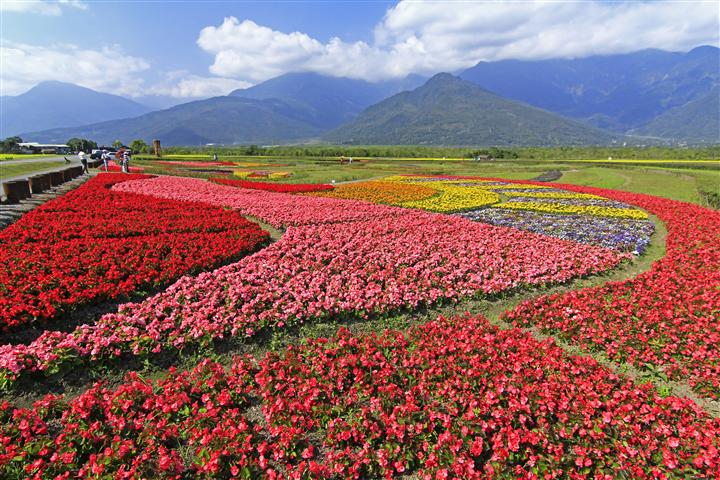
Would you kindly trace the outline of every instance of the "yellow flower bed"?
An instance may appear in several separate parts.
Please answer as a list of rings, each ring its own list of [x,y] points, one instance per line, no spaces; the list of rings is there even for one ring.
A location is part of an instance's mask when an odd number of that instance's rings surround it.
[[[311,192],[306,194],[312,196],[318,196],[347,199],[362,200],[378,203],[394,205],[399,205],[404,202],[421,200],[431,197],[438,192],[434,189],[422,185],[410,184],[406,184],[398,182],[374,181],[366,181],[337,185],[332,191]]]
[[[238,166],[250,168],[257,167],[266,167],[271,166],[271,165],[267,163],[247,162],[233,162]]]
[[[536,198],[565,199],[602,199],[604,198],[596,195],[570,192],[507,192],[506,195],[511,196],[518,196]]]
[[[292,172],[287,172],[281,171],[283,172],[273,172],[268,175],[268,179],[273,179],[286,178],[292,175]]]
[[[638,209],[628,208],[621,208],[586,205],[574,205],[554,203],[530,202],[518,202],[511,201],[496,205],[492,207],[521,210],[529,210],[547,213],[589,215],[607,217],[617,217],[637,219],[644,219],[648,218],[648,214]]]
[[[490,182],[490,180],[472,179],[447,179],[430,181],[422,179],[436,178],[431,176],[412,176],[397,175],[381,178],[382,181],[410,183],[425,185],[446,184],[450,185],[455,184],[480,183],[485,183]],[[547,188],[546,186],[541,188]]]
[[[527,184],[508,183],[503,185],[488,185],[487,188],[496,189],[535,189],[539,190],[551,188],[547,186]],[[464,182],[468,182],[467,180]],[[551,193],[553,192],[548,192]]]
[[[437,212],[448,212],[468,210],[493,204],[500,201],[499,195],[483,187],[462,187],[446,184],[443,182],[433,182],[433,188],[439,190],[441,194],[426,199],[403,203],[402,207],[417,208]]]

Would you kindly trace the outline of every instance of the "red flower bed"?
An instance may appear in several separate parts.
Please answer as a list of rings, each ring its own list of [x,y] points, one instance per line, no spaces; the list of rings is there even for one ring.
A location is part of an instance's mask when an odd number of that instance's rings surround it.
[[[95,300],[123,298],[137,288],[160,285],[175,279],[186,273],[209,268],[254,250],[268,238],[268,234],[238,214],[205,204],[159,199],[147,196],[110,190],[111,185],[127,180],[149,178],[141,175],[101,174],[79,188],[45,204],[22,217],[18,222],[0,232],[0,328],[6,329],[37,320],[46,320],[67,309]]]
[[[559,188],[600,195],[638,206],[658,216],[667,226],[666,256],[654,263],[650,270],[631,279],[573,292],[543,297],[523,304],[506,315],[506,319],[522,326],[536,325],[543,330],[591,351],[601,351],[614,361],[627,362],[660,375],[675,379],[688,378],[695,391],[713,398],[720,398],[720,264],[720,212],[687,203],[640,194],[560,184]]]
[[[332,190],[334,187],[328,184],[289,184],[279,183],[257,182],[219,178],[213,178],[209,180],[218,184],[250,189],[262,190],[283,193],[302,193],[322,191]]]
[[[237,165],[233,162],[223,161],[156,161],[156,163],[165,165],[174,166],[198,167],[217,166],[233,166]]]
[[[356,337],[343,330],[332,340],[321,339],[256,362],[251,358],[237,359],[230,372],[206,360],[189,373],[172,373],[156,384],[133,374],[116,391],[98,385],[66,404],[62,398],[47,397],[30,409],[14,409],[5,402],[0,408],[0,471],[4,478],[68,478],[99,476],[110,478],[373,478],[415,474],[423,478],[719,478],[720,420],[708,418],[690,399],[662,398],[648,385],[639,386],[583,357],[570,357],[550,341],[538,342],[520,330],[499,330],[480,317],[463,317],[449,320],[440,319],[402,333]]]
[[[122,167],[113,161],[109,161],[107,171],[110,172],[122,172]],[[128,169],[130,173],[143,173],[145,168],[140,167],[136,167],[130,166]],[[98,167],[102,170],[104,170],[103,166]]]

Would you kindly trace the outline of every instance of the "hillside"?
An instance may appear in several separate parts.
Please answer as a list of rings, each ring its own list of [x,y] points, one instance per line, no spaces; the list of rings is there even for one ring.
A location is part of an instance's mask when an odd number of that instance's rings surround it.
[[[2,114],[0,118],[0,137],[4,138],[25,132],[42,130],[60,127],[70,127],[121,118],[132,117],[144,114],[153,109],[119,96],[99,92],[72,84],[54,81],[48,81],[37,85],[27,92],[17,96],[6,96],[2,98]],[[66,141],[69,137],[61,140]]]
[[[258,99],[278,99],[298,109],[304,111],[308,121],[319,128],[328,129],[336,127],[355,118],[360,112],[369,106],[399,92],[416,88],[424,82],[424,78],[414,75],[404,79],[373,83],[361,80],[321,75],[316,73],[288,73],[248,88],[233,91],[230,96]]]
[[[684,105],[670,109],[633,133],[644,135],[666,138],[684,139],[692,141],[706,141],[710,143],[720,143],[720,88],[716,87],[708,95],[689,102]]]
[[[460,74],[463,78],[504,97],[517,100],[569,117],[583,120],[596,126],[622,132],[641,127],[668,111],[707,96],[720,82],[720,50],[710,46],[696,48],[687,53],[647,50],[621,55],[594,56],[576,59],[556,59],[537,61],[506,60],[493,62],[482,62]]]
[[[202,145],[208,143],[250,143],[271,144],[316,136],[322,131],[308,122],[303,112],[277,100],[257,100],[233,97],[217,97],[188,103],[164,110],[153,112],[134,118],[104,122],[79,127],[56,129],[25,134],[24,137],[43,142],[53,142],[64,141],[72,137],[90,138],[100,143],[109,143],[118,138],[128,142],[134,139],[142,139],[148,142],[158,137],[164,145]]]
[[[612,142],[613,135],[520,103],[502,98],[475,85],[446,73],[432,77],[426,84],[415,90],[395,95],[365,110],[353,121],[325,135],[324,140],[340,143],[363,144],[495,145],[499,146],[526,145],[604,144]]]

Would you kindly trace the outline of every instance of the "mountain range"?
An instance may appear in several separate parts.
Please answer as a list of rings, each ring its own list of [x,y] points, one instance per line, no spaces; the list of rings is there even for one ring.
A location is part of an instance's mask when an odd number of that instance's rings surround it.
[[[375,83],[310,73],[289,73],[225,96],[190,102],[147,114],[148,108],[120,97],[92,92],[103,97],[86,96],[53,108],[56,83],[42,84],[23,95],[3,98],[3,123],[32,125],[38,128],[6,130],[21,133],[25,140],[63,142],[75,135],[106,143],[118,138],[125,140],[160,138],[165,145],[217,143],[295,143],[307,141],[325,141],[374,144],[401,143],[508,145],[602,143],[620,139],[625,135],[699,143],[720,143],[719,49],[707,46],[683,53],[648,50],[628,54],[535,61],[508,60],[481,63],[458,74],[462,81],[445,74],[429,80],[415,75],[402,79]],[[122,108],[107,101],[121,99],[140,109],[116,121]],[[6,104],[16,103],[9,116]],[[50,118],[57,128],[47,126]],[[42,115],[42,107],[52,111]],[[56,118],[60,112],[69,118]]]
[[[364,109],[394,94],[419,87],[427,79],[414,74],[402,79],[375,83],[359,80],[324,76],[316,73],[290,73],[274,78],[252,87],[231,92],[230,96],[262,100],[278,99],[299,110],[305,111],[308,122],[322,129],[328,129],[336,127],[355,118]]]
[[[556,145],[609,144],[615,135],[522,103],[503,98],[471,83],[446,73],[441,73],[433,77],[422,86],[414,90],[397,94],[368,108],[354,120],[326,134],[323,138],[333,143],[350,144],[369,144],[450,145],[541,146]]]
[[[0,136],[4,138],[25,132],[43,130],[61,126],[70,127],[83,125],[115,119],[134,117],[149,112],[151,108],[120,96],[99,92],[69,83],[53,81],[47,81],[38,84],[27,92],[17,96],[4,96],[0,98],[2,114],[0,118]]]
[[[565,116],[583,121],[598,127],[621,133],[637,130],[649,135],[663,136],[663,129],[656,130],[653,121],[667,112],[708,96],[720,83],[720,49],[710,46],[702,46],[685,53],[661,51],[652,49],[621,55],[595,56],[577,59],[556,59],[537,61],[508,60],[493,62],[481,62],[461,73],[460,77],[507,98],[517,100]],[[672,115],[664,120],[667,127],[671,121],[678,129],[683,127],[682,121],[672,121]],[[711,136],[717,141],[720,133],[715,129]],[[715,115],[707,119],[717,122],[718,112],[716,108]]]

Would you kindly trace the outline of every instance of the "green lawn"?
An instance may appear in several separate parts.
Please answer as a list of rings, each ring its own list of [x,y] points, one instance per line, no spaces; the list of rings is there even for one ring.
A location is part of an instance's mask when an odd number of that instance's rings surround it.
[[[22,160],[29,159],[46,158],[50,158],[60,156],[56,154],[0,154],[0,162],[11,160]]]
[[[57,162],[32,162],[34,163],[5,165],[0,165],[0,178],[6,178],[49,169],[62,166],[62,164]]]
[[[650,168],[643,167],[631,168],[592,167],[581,169],[565,171],[559,182],[600,187],[653,195],[689,202],[703,204],[707,204],[707,198],[700,192],[720,192],[720,172],[688,169]]]

